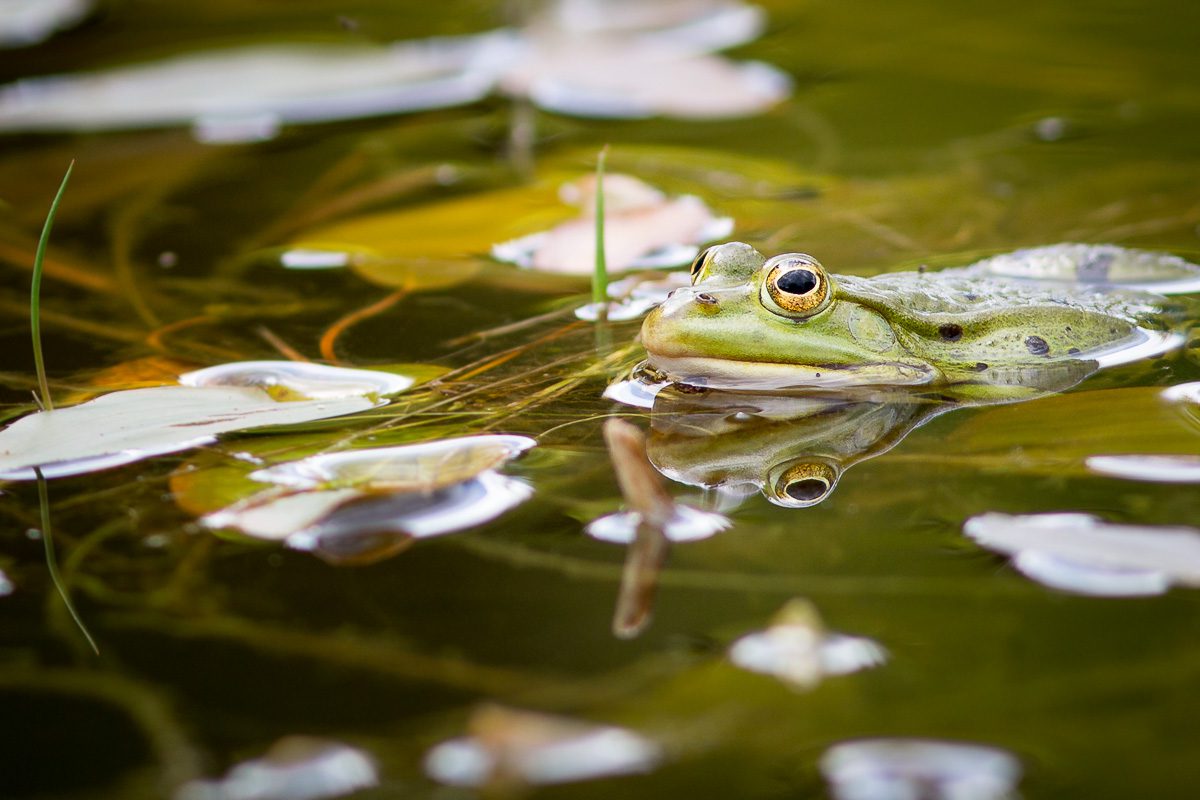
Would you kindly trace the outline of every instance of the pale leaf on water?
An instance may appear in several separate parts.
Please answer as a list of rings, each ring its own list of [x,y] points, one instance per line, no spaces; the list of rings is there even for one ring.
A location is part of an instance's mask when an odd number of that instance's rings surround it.
[[[193,447],[213,441],[220,434],[259,427],[294,424],[350,414],[374,407],[377,403],[365,397],[348,397],[280,403],[258,388],[165,386],[114,392],[79,405],[28,415],[0,431],[0,480],[33,480],[32,467],[39,466],[47,477],[59,477],[95,471]]]

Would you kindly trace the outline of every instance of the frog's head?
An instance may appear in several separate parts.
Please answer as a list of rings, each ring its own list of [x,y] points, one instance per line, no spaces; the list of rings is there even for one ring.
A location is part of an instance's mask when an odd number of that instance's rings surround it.
[[[840,294],[837,282],[811,255],[793,253],[766,258],[748,245],[734,242],[712,247],[700,254],[692,265],[692,286],[678,290],[646,318],[640,336],[651,364],[678,382],[730,388],[778,389],[793,386],[839,386],[879,383],[923,383],[933,379],[936,372],[901,348],[889,321],[881,312]]]

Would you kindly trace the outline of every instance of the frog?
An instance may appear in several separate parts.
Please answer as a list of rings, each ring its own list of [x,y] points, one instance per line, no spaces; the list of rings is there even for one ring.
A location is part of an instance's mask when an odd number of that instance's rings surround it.
[[[732,390],[766,391],[797,388],[839,388],[861,386],[952,386],[967,394],[976,386],[992,392],[1037,387],[1047,378],[1060,385],[1063,372],[1079,379],[1104,366],[1167,352],[1185,341],[1177,329],[1188,308],[1165,296],[1200,290],[1200,267],[1177,256],[1110,245],[1064,244],[1039,247],[993,256],[961,268],[892,272],[870,277],[831,274],[814,256],[797,252],[767,257],[746,243],[730,242],[703,250],[691,265],[691,284],[676,290],[645,318],[639,335],[647,354],[647,366],[671,382]]]

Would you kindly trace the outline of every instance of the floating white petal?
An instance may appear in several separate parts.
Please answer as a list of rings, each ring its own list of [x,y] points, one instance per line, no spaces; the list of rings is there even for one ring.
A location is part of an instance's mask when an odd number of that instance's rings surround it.
[[[229,363],[183,374],[179,380],[182,385],[199,387],[244,386],[258,387],[270,391],[279,386],[305,399],[328,399],[353,397],[376,398],[376,403],[382,403],[381,398],[404,391],[416,383],[411,377],[381,371],[345,368],[309,363],[289,361],[247,361]]]
[[[676,542],[694,541],[707,538],[730,527],[732,523],[727,517],[713,512],[703,511],[677,503],[674,514],[665,527],[664,534],[668,540]],[[641,522],[641,515],[636,512],[619,512],[595,519],[585,527],[585,532],[597,540],[620,544],[629,544],[634,541],[637,529]]]
[[[1133,480],[1164,483],[1200,483],[1200,457],[1191,455],[1115,455],[1087,457],[1085,465],[1094,472],[1105,475]]]
[[[426,40],[383,47],[265,46],[193,54],[96,73],[29,78],[0,89],[0,130],[112,129],[200,123],[211,134],[223,120],[252,132],[249,138],[262,138],[263,123],[305,123],[452,106],[472,102],[489,93],[501,69],[516,55],[516,40],[511,32],[499,31],[485,35]],[[236,140],[229,133],[217,139]]]
[[[250,473],[252,478],[277,485],[200,519],[201,523],[212,529],[232,528],[256,538],[285,542],[289,547],[311,552],[334,563],[373,561],[390,553],[410,539],[436,536],[480,525],[493,519],[531,497],[533,488],[523,481],[496,473],[494,469],[534,445],[526,436],[484,435],[403,446],[360,450],[314,456]]]
[[[302,490],[341,486],[373,491],[428,491],[463,481],[500,465],[535,446],[535,440],[523,436],[493,434],[461,437],[401,446],[347,451],[318,455],[253,472],[250,478]]]
[[[990,513],[969,519],[964,526],[964,533],[986,548],[1013,556],[1017,567],[1030,577],[1057,588],[1088,594],[1119,596],[1162,593],[1169,584],[1200,586],[1200,531],[1190,528],[1111,524],[1085,514],[1050,514],[1019,516]]]
[[[362,751],[344,744],[294,736],[278,741],[263,758],[237,764],[223,779],[190,781],[177,791],[173,800],[321,800],[347,795],[379,785],[378,770],[372,758]]]
[[[1191,382],[1169,387],[1162,392],[1162,397],[1168,401],[1180,403],[1200,404],[1200,382]]]
[[[1168,575],[1160,571],[1115,568],[1101,565],[1080,563],[1040,550],[1025,550],[1017,553],[1013,558],[1013,565],[1024,575],[1048,587],[1081,594],[1109,597],[1124,597],[1153,596],[1165,593],[1170,587],[1171,581]]]
[[[474,735],[445,742],[431,749],[424,760],[425,771],[433,779],[449,785],[468,787],[486,786],[494,782],[534,785],[556,784],[650,771],[662,760],[661,748],[655,743],[631,731],[611,726],[595,726],[573,720],[534,713],[493,707],[477,712],[470,726],[476,730]]]
[[[827,750],[820,760],[820,767],[835,800],[1000,800],[1011,797],[1023,771],[1018,760],[1006,751],[980,745],[917,739],[866,739],[838,744]]]
[[[716,217],[698,197],[687,195],[671,198],[636,178],[616,173],[605,177],[605,227],[604,234],[606,265],[610,273],[679,266],[689,263],[698,252],[698,245],[728,236],[732,232],[733,222],[729,217]],[[560,193],[566,202],[583,207],[582,215],[548,230],[494,245],[491,254],[498,260],[541,271],[587,275],[593,273],[595,262],[595,236],[594,179],[589,177],[564,186]]]
[[[58,31],[68,28],[81,20],[91,9],[93,0],[0,0],[0,47],[19,47],[40,43]]]
[[[771,675],[798,688],[812,688],[826,675],[843,675],[886,663],[887,653],[882,647],[869,639],[828,632],[822,626],[814,608],[803,600],[792,600],[779,614],[776,621],[764,630],[741,637],[730,647],[729,656],[732,663],[746,670]]]

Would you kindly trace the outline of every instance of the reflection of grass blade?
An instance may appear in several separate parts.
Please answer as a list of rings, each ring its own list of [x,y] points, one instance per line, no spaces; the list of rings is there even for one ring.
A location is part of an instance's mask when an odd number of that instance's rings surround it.
[[[37,478],[41,519],[41,531],[45,550],[47,569],[51,579],[69,613],[96,655],[100,655],[97,645],[74,607],[58,572],[56,559],[53,546],[49,514],[49,505],[47,488],[45,479],[41,472],[40,468],[35,466],[34,471]]]
[[[602,321],[606,319],[607,297],[607,275],[604,233],[604,200],[603,183],[605,163],[607,152],[607,146],[600,151],[597,161],[595,197],[595,224],[596,242],[595,263],[592,281],[592,300],[597,306],[598,320]]]
[[[39,401],[43,408],[52,410],[53,406],[50,395],[45,370],[40,337],[40,287],[45,253],[50,233],[58,208],[74,166],[73,159],[65,173],[57,193],[51,205],[45,221],[36,252],[30,294],[30,309],[31,329],[35,366],[41,394]]]

